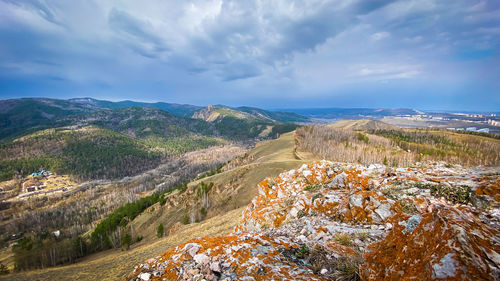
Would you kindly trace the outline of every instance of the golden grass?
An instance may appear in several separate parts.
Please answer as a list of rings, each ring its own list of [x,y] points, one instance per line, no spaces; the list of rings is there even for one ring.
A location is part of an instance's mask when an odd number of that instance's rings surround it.
[[[99,253],[88,257],[78,263],[66,266],[44,269],[0,276],[0,280],[13,280],[11,281],[23,280],[120,280],[131,272],[138,263],[163,253],[173,247],[194,238],[202,236],[214,236],[232,231],[239,219],[243,208],[241,208],[199,223],[182,226],[180,230],[171,236],[165,237],[156,241],[141,242],[133,245],[129,251],[111,250]]]

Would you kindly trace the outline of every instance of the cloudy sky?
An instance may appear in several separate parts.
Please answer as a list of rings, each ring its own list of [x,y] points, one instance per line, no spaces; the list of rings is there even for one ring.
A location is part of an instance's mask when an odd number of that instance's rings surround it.
[[[38,96],[59,98],[86,97],[115,100],[161,101],[202,105],[215,104],[260,106],[266,108],[319,107],[407,107],[421,109],[500,110],[500,0],[403,0],[399,1],[377,0],[307,0],[175,1],[157,0],[131,1],[77,0],[0,0],[0,99]]]

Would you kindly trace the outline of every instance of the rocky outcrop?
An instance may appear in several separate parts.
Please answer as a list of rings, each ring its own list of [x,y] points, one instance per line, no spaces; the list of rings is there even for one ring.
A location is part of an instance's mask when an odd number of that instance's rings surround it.
[[[204,120],[208,122],[213,122],[219,118],[220,117],[220,113],[216,111],[216,109],[214,106],[210,105],[196,112],[192,115],[192,118],[196,119],[200,119]]]
[[[500,256],[498,187],[499,173],[498,168],[484,168],[467,169],[442,163],[421,164],[417,167],[392,169],[381,165],[366,166],[319,161],[265,180],[258,184],[259,194],[243,212],[241,221],[232,233],[220,236],[194,239],[144,263],[138,265],[128,280],[335,280],[339,279],[390,280],[498,280]]]
[[[368,280],[462,280],[498,280],[500,276],[500,238],[498,230],[482,223],[470,208],[464,207],[456,208],[444,205],[440,205],[435,207],[431,213],[426,213],[421,216],[415,215],[409,218],[401,217],[399,223],[395,224],[394,229],[381,241],[369,246],[365,256],[366,263],[362,267],[361,272],[363,279]]]

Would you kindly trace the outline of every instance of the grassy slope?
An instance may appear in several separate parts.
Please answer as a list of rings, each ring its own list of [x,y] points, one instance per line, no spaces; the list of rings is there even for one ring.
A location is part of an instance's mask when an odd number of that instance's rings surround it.
[[[213,182],[218,186],[227,188],[227,192],[220,193],[216,197],[214,206],[207,215],[207,219],[199,223],[182,226],[180,230],[171,235],[161,239],[154,238],[157,226],[161,222],[166,225],[166,234],[169,230],[168,225],[179,221],[184,211],[182,208],[158,208],[157,204],[154,212],[145,212],[135,219],[133,223],[134,229],[140,234],[144,236],[144,240],[134,245],[130,251],[112,250],[92,255],[73,265],[13,274],[0,278],[1,280],[119,280],[130,272],[137,263],[159,254],[176,245],[198,236],[215,235],[231,231],[240,218],[242,207],[246,206],[257,193],[256,184],[268,176],[275,176],[284,171],[295,168],[314,159],[296,159],[294,152],[294,140],[293,133],[287,133],[278,139],[261,143],[249,153],[248,157],[253,160],[224,172],[199,180],[206,182]],[[191,183],[187,192],[195,186],[197,182]]]
[[[150,212],[146,211],[134,220],[133,225],[138,234],[143,236],[146,240],[155,238],[156,233],[156,229],[159,223],[163,223],[167,233],[171,226],[180,221],[183,216],[189,213],[192,209],[191,207],[185,208],[186,205],[195,205],[195,189],[198,184],[202,182],[208,183],[213,181],[215,188],[218,192],[211,192],[211,207],[208,209],[207,218],[213,217],[241,207],[247,205],[257,194],[257,190],[256,185],[265,178],[271,176],[276,176],[280,173],[287,170],[296,168],[312,159],[299,160],[294,157],[294,140],[293,133],[289,133],[276,140],[262,142],[254,149],[248,153],[247,159],[252,159],[251,161],[237,167],[209,177],[190,183],[186,192],[182,194],[175,192],[169,196],[176,197],[174,201],[179,201],[178,207],[173,208],[154,206],[155,212]]]
[[[201,236],[210,236],[228,232],[232,230],[237,222],[243,209],[237,209],[220,216],[199,223],[184,226],[177,232],[173,235],[159,239],[153,242],[146,241],[133,245],[129,251],[111,250],[99,253],[88,257],[78,263],[66,266],[32,271],[14,274],[10,274],[6,276],[0,276],[0,280],[8,280],[12,281],[23,280],[120,280],[132,271],[133,267],[138,263],[162,253],[169,249],[190,239]]]
[[[382,122],[377,120],[372,120],[365,119],[361,120],[344,120],[333,123],[328,125],[329,127],[356,130],[365,130],[386,129],[397,129],[398,127],[393,125]]]

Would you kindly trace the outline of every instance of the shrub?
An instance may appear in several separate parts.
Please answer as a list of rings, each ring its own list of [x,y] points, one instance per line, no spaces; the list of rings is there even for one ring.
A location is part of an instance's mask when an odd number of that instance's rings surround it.
[[[158,226],[157,231],[157,237],[159,238],[163,237],[164,231],[164,227],[162,223]]]

